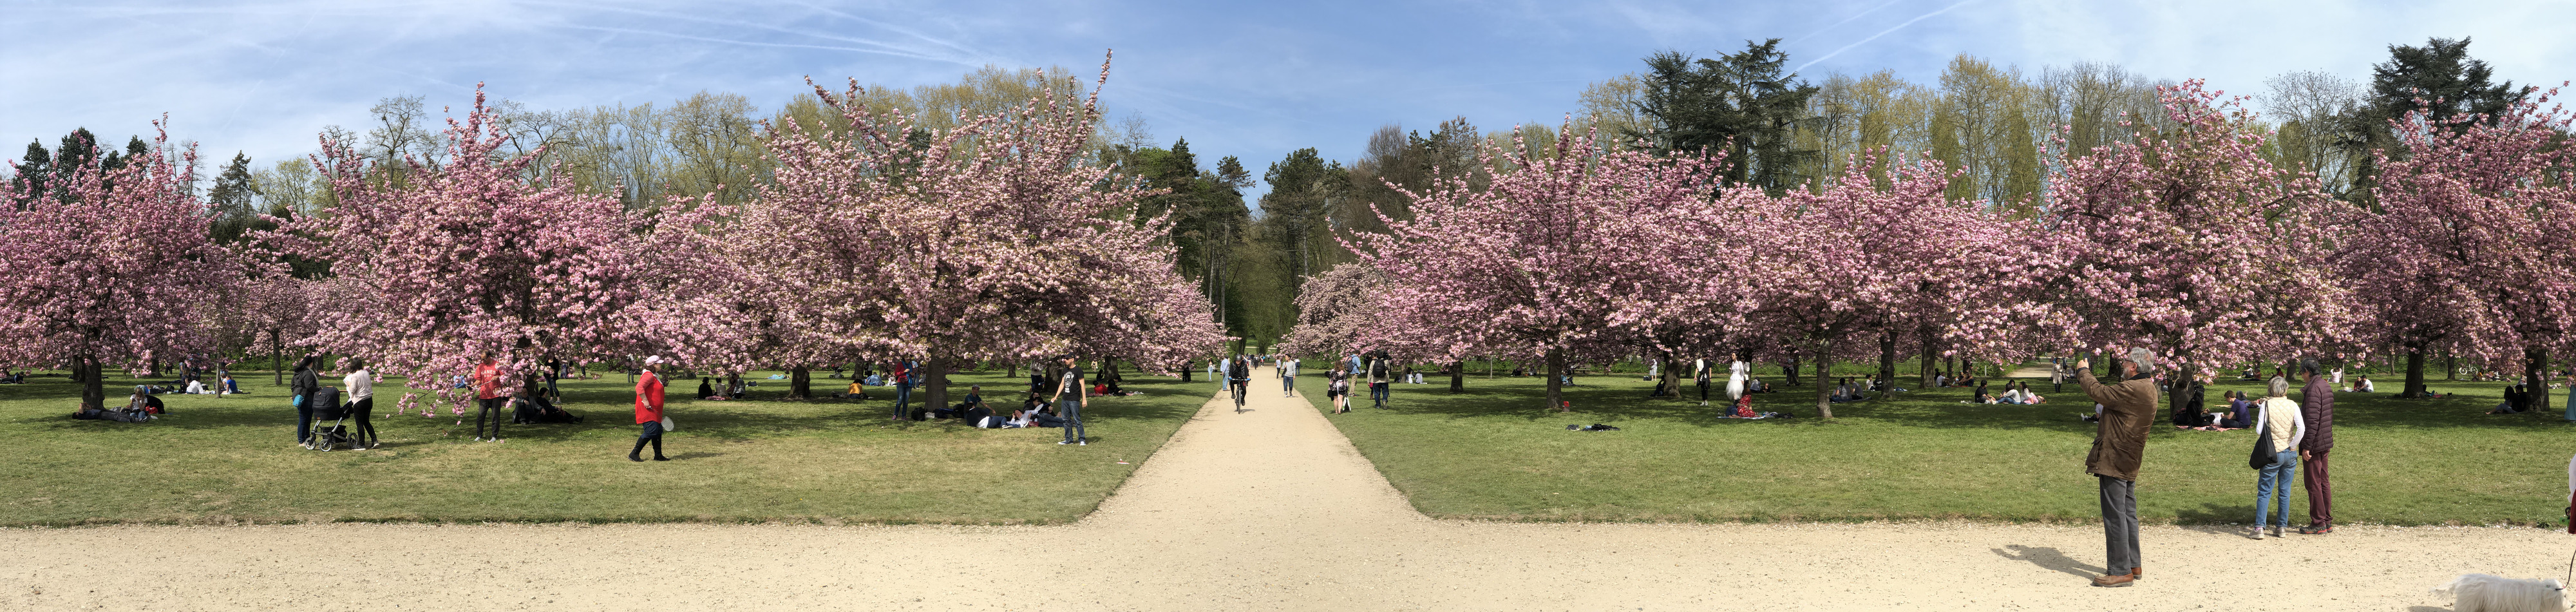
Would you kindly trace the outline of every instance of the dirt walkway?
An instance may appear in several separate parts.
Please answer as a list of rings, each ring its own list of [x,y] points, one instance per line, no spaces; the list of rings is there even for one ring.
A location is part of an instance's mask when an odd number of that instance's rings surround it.
[[[2094,589],[2085,580],[2101,566],[2098,528],[1949,523],[1837,525],[1506,524],[1431,520],[1416,513],[1321,415],[1300,400],[1281,398],[1269,378],[1256,376],[1250,412],[1234,413],[1230,401],[1211,402],[1094,514],[1075,525],[1055,527],[602,525],[318,525],[239,527],[126,527],[0,530],[0,610],[1297,610],[2378,610],[2441,609],[2450,602],[2425,590],[2464,571],[2559,577],[2576,537],[2535,529],[2347,529],[2339,535],[2256,541],[2216,528],[2149,528],[2145,533],[2147,577],[2137,588]],[[1081,447],[1063,447],[1066,461],[1094,460]]]

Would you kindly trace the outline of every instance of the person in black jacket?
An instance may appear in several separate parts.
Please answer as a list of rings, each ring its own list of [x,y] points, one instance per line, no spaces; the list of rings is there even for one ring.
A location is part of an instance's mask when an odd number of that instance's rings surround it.
[[[296,364],[293,377],[290,383],[292,403],[298,414],[296,429],[297,445],[310,448],[313,407],[309,401],[311,397],[320,387],[318,375],[314,370],[317,357],[307,355]]]

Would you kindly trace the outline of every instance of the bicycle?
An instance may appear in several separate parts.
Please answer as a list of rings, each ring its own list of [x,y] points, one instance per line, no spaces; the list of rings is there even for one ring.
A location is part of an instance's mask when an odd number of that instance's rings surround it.
[[[1235,410],[1238,414],[1244,410],[1248,385],[1248,379],[1238,378],[1230,379],[1235,406]]]

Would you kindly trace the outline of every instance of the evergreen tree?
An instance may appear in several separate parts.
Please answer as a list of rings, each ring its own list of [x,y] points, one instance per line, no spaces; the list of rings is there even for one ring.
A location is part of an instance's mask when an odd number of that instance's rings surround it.
[[[2373,66],[2373,76],[2366,99],[2345,121],[2336,145],[2354,158],[2355,181],[2346,197],[2367,204],[2379,171],[2371,152],[2386,151],[2392,158],[2405,156],[2391,129],[2390,122],[2403,119],[2409,112],[2422,111],[2424,120],[2438,123],[2465,115],[2484,115],[2489,121],[2526,96],[2529,88],[2517,88],[2511,81],[2492,83],[2493,67],[2466,54],[2471,39],[2430,38],[2424,46],[2389,45],[2390,60]],[[2466,125],[2456,125],[2453,130],[2465,129]]]
[[[1784,71],[1786,54],[1778,50],[1779,38],[1760,43],[1747,42],[1745,50],[1715,58],[1695,58],[1678,51],[1661,52],[1646,58],[1645,90],[1636,110],[1651,121],[1646,130],[1626,128],[1623,137],[1645,140],[1659,155],[1692,154],[1702,151],[1723,151],[1728,154],[1722,175],[1730,182],[1755,186],[1775,195],[1807,180],[1799,171],[1820,152],[1796,144],[1797,128],[1811,118],[1808,101],[1819,89]]]
[[[250,160],[245,153],[238,152],[218,176],[209,195],[214,218],[210,228],[212,238],[219,243],[234,243],[242,241],[247,233],[258,228],[261,220],[254,202],[258,190],[249,168]]]

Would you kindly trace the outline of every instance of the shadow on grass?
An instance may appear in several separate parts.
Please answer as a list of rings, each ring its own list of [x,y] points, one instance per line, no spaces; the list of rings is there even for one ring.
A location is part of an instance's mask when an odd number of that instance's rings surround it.
[[[1622,420],[1660,419],[1703,426],[1783,426],[1819,424],[1810,388],[1755,394],[1754,410],[1791,413],[1796,418],[1751,420],[1721,418],[1727,401],[1715,394],[1707,406],[1701,406],[1694,387],[1684,387],[1684,399],[1645,397],[1653,384],[1630,377],[1583,377],[1561,393],[1576,411],[1565,414],[1545,407],[1543,378],[1469,378],[1464,392],[1450,393],[1444,384],[1396,385],[1390,403],[1398,412],[1468,419],[1502,416],[1537,422],[1573,418],[1614,424]],[[2044,380],[2026,381],[2050,401],[2036,405],[1972,404],[1973,388],[1938,388],[1901,392],[1890,398],[1833,404],[1835,420],[1872,421],[1896,426],[1950,429],[2063,431],[2089,433],[2097,426],[2080,418],[2091,411],[2092,404],[2072,382],[2058,393]],[[2454,396],[2441,399],[2396,399],[2387,393],[2337,393],[2335,424],[2360,427],[2497,430],[2506,431],[2576,429],[2576,424],[2563,419],[2564,406],[2553,405],[2551,411],[2506,415],[2481,414],[2500,401],[2504,383],[2451,382],[2432,386]],[[2222,391],[2263,392],[2257,385],[2230,381],[2205,388],[2206,406],[2223,411]],[[2170,404],[2159,403],[2157,432],[2172,432]],[[1993,392],[2014,379],[1995,379],[1988,387]],[[1360,391],[1354,405],[1366,408],[1366,391]]]
[[[778,400],[704,401],[674,397],[665,406],[682,431],[720,441],[735,441],[806,430],[839,430],[887,426],[906,431],[952,431],[974,429],[959,420],[893,421],[891,399],[859,400]],[[77,435],[123,434],[145,428],[194,430],[246,428],[293,430],[297,414],[280,395],[233,396],[163,395],[171,405],[170,417],[146,423],[78,420],[69,417],[81,387],[61,378],[9,387],[0,399],[62,398],[63,412],[26,414],[0,422],[43,432]],[[632,395],[613,391],[581,390],[566,386],[564,409],[585,419],[582,423],[505,424],[503,438],[527,441],[561,441],[597,431],[633,430]],[[1085,420],[1174,419],[1195,414],[1199,403],[1125,402],[1119,397],[1100,397],[1084,413]],[[1175,380],[1144,378],[1128,381],[1124,387],[1150,395],[1197,395],[1198,386]],[[381,401],[391,405],[405,391],[396,379],[378,385]],[[397,419],[422,419],[412,415],[391,416],[379,414],[374,420],[381,430]],[[431,419],[450,427],[457,418],[440,409]],[[960,381],[952,398],[962,398],[965,385],[980,381]],[[995,404],[996,411],[1007,415],[1017,404]],[[110,391],[133,387],[110,378]],[[110,404],[122,402],[124,394],[110,393]],[[471,409],[462,419],[471,424]],[[392,406],[379,404],[379,412]]]

